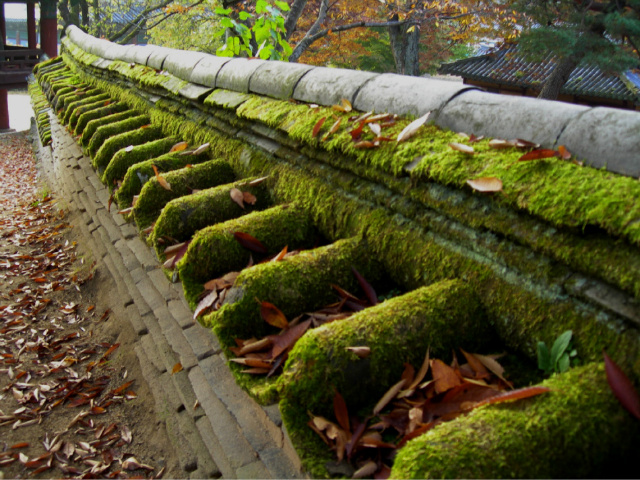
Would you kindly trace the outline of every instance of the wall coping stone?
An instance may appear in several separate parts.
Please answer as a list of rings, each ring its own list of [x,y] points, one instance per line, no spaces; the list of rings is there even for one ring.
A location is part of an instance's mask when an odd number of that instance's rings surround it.
[[[243,94],[251,92],[280,99],[292,99],[326,106],[338,103],[343,98],[349,99],[356,110],[417,116],[433,111],[432,119],[438,126],[456,131],[505,139],[518,138],[535,142],[550,149],[564,144],[568,150],[590,166],[607,169],[619,174],[636,177],[640,176],[640,112],[612,108],[590,107],[560,102],[490,93],[456,82],[391,74],[382,74],[255,59],[218,57],[198,52],[188,52],[156,46],[119,47],[91,36],[72,25],[66,31],[69,39],[84,50],[107,59],[133,62],[164,70],[182,80],[212,88],[221,88]],[[206,94],[190,87],[179,93],[189,99]],[[96,68],[109,68],[107,63],[95,63]]]
[[[430,111],[435,111],[441,108],[453,97],[461,92],[474,88],[457,82],[429,79],[393,74],[380,74],[365,84],[358,93],[353,104],[354,108],[363,111],[373,111],[377,113],[392,113],[403,115],[423,116]]]
[[[571,120],[588,110],[588,107],[561,102],[495,94],[476,90],[466,92],[448,102],[438,114],[435,124],[454,131],[507,139],[522,138],[542,145],[549,148],[554,147],[560,133]]]
[[[291,63],[278,61],[270,61],[262,64],[260,66],[250,78],[249,85],[249,90],[253,93],[269,96],[280,99],[287,99],[292,98],[295,86],[307,73],[315,68],[314,66],[295,63]]]
[[[188,80],[193,83],[198,83],[205,86],[214,88],[216,85],[216,78],[220,69],[228,62],[232,59],[229,57],[218,57],[210,54],[206,54],[195,66],[190,73]]]
[[[251,77],[262,64],[267,62],[263,60],[255,59],[250,60],[245,58],[233,58],[219,69],[216,79],[216,88],[223,88],[236,91],[243,93],[249,93],[249,84]]]
[[[295,100],[326,106],[337,104],[344,98],[353,103],[356,95],[363,85],[380,74],[375,73],[348,69],[336,68],[316,67],[303,76],[298,83],[294,91],[293,96]]]

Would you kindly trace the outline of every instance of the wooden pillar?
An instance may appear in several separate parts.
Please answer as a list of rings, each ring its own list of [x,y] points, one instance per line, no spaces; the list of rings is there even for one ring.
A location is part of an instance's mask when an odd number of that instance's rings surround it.
[[[57,50],[57,15],[56,0],[41,0],[40,28],[41,38],[41,49],[51,58],[56,57],[58,53]]]
[[[5,5],[3,1],[1,4],[0,2],[0,36],[3,45],[6,45],[6,33],[5,12]]]
[[[0,130],[9,129],[10,127],[9,117],[8,98],[8,93],[6,89],[0,89]]]
[[[37,37],[35,15],[35,3],[26,3],[27,15],[27,20],[28,42],[28,48],[33,49],[37,48]]]

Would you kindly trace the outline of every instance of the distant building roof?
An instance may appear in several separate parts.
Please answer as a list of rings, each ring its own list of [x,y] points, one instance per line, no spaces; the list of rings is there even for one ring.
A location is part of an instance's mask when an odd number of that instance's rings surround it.
[[[518,49],[517,45],[507,44],[485,54],[442,65],[438,73],[460,76],[464,78],[480,82],[524,89],[540,90],[555,67],[555,58],[551,53],[541,62],[531,62],[524,60]],[[633,70],[620,74],[607,74],[597,66],[577,66],[559,94],[583,97],[603,98],[633,103],[635,105],[640,105],[640,70]]]

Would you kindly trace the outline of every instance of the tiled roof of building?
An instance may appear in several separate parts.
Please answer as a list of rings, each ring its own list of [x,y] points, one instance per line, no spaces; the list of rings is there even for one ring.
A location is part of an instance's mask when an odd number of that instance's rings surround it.
[[[460,76],[473,80],[521,88],[541,89],[543,85],[555,66],[554,57],[551,53],[541,62],[533,62],[527,61],[519,53],[517,45],[508,44],[486,54],[445,64],[440,68],[439,73]],[[607,98],[632,102],[640,104],[640,70],[632,70],[619,75],[603,72],[599,67],[586,65],[577,67],[572,73],[569,80],[562,88],[561,94]]]

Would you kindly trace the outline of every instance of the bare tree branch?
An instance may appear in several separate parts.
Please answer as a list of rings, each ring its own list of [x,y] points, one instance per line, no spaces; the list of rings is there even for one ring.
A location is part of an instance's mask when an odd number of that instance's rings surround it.
[[[132,38],[130,31],[132,28],[137,32],[141,27],[142,23],[146,18],[148,14],[157,10],[164,8],[173,3],[174,0],[164,0],[164,1],[154,6],[150,6],[145,9],[131,22],[130,22],[117,32],[109,37],[109,40],[114,42],[118,40],[119,38],[124,37]],[[123,43],[123,41],[119,41],[118,43]]]
[[[285,30],[286,40],[289,40],[294,31],[298,21],[304,9],[309,0],[294,0],[293,4],[292,4],[285,20],[284,26]]]

